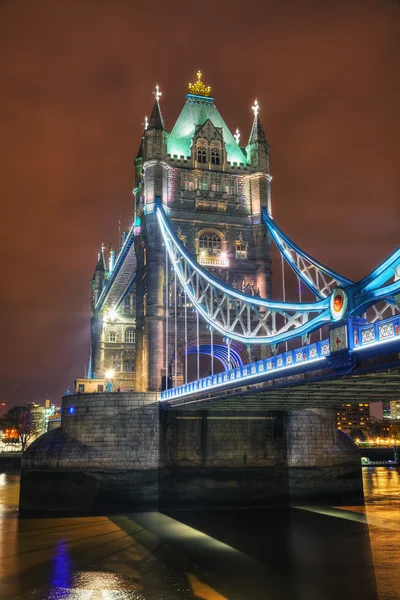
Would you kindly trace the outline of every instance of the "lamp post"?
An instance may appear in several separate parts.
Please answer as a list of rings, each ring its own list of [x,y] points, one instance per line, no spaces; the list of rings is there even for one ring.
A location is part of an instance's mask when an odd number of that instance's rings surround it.
[[[106,385],[106,390],[107,392],[111,392],[112,390],[112,380],[114,376],[115,372],[113,369],[110,369],[105,371]]]

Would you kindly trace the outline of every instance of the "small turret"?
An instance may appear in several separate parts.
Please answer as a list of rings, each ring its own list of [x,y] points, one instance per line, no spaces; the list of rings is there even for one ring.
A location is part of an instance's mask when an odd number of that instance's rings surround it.
[[[92,288],[93,292],[92,299],[93,304],[95,305],[102,291],[103,287],[103,283],[106,277],[106,265],[104,255],[104,244],[101,245],[101,250],[98,254],[98,258],[94,273],[92,280]]]
[[[258,171],[269,173],[269,149],[270,147],[267,141],[259,116],[259,112],[260,108],[257,99],[252,107],[254,114],[254,120],[248,143],[246,150],[250,163],[251,167]]]
[[[167,135],[159,103],[159,99],[162,94],[159,90],[159,86],[157,85],[154,93],[155,96],[153,108],[150,117],[150,119],[145,121],[145,128],[143,140],[143,160],[145,161],[155,159],[161,160],[166,158],[167,152]]]

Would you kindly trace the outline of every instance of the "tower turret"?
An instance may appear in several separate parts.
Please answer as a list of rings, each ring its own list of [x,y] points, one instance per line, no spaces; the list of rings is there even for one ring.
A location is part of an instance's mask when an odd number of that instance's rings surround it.
[[[261,171],[269,174],[269,149],[270,147],[267,141],[259,116],[260,107],[258,102],[256,99],[252,108],[254,113],[254,119],[250,135],[248,144],[246,149],[251,167],[257,171]]]
[[[154,103],[150,118],[145,124],[145,128],[143,140],[143,160],[145,161],[154,159],[159,160],[165,160],[167,153],[167,135],[159,103],[159,99],[162,94],[159,90],[159,86],[156,84]]]
[[[104,244],[101,245],[101,250],[98,254],[98,258],[92,280],[92,284],[93,294],[92,299],[93,305],[95,305],[102,291],[103,287],[103,283],[105,279],[106,275],[106,266],[104,254]]]

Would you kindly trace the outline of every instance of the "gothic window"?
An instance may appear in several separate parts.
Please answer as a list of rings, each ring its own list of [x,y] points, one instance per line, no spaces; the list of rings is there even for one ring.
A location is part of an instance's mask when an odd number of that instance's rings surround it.
[[[131,304],[131,302],[133,299],[131,294],[128,294],[124,301],[124,312],[130,314],[128,313],[132,313],[133,304]]]
[[[108,335],[108,341],[111,342],[116,342],[117,340],[117,335],[115,331],[110,331]]]
[[[185,174],[184,177],[184,189],[187,191],[193,191],[194,189],[194,181],[192,176],[188,174]]]
[[[217,148],[212,148],[211,151],[211,164],[218,165],[222,164],[221,163],[221,159],[220,161],[221,154],[219,149]]]
[[[222,247],[222,235],[217,232],[210,230],[206,230],[201,233],[199,237],[199,246],[200,252],[205,251],[209,254],[216,255],[221,253]]]
[[[234,179],[230,179],[226,182],[225,189],[226,193],[231,196],[235,195],[235,183]]]
[[[124,339],[125,343],[134,343],[135,341],[135,331],[133,328],[129,328],[125,330],[125,332]]]
[[[207,151],[206,147],[202,146],[199,146],[197,149],[197,159],[198,163],[203,163],[204,165],[207,161]]]
[[[123,368],[124,372],[133,372],[134,370],[134,361],[132,360],[125,360],[123,364]]]
[[[239,259],[246,259],[247,257],[247,245],[246,243],[242,241],[238,241],[235,245],[236,249],[236,258]]]
[[[213,177],[212,179],[211,186],[211,190],[217,192],[219,192],[221,189],[221,181],[219,177]]]
[[[207,190],[208,188],[207,182],[207,178],[199,178],[198,181],[198,189],[201,190]]]

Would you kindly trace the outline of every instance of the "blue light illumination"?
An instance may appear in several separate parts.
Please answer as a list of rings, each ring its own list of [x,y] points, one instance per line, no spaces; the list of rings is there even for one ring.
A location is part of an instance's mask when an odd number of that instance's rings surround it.
[[[68,411],[70,414],[74,414],[75,412],[75,408],[74,406],[70,406],[68,410]]]
[[[329,339],[310,344],[264,359],[248,364],[239,366],[215,375],[205,377],[195,381],[161,392],[161,401],[185,397],[205,390],[209,391],[222,388],[237,388],[244,382],[248,385],[278,378],[281,372],[290,370],[294,374],[310,370],[309,366],[319,363],[318,368],[324,368],[328,366],[327,360],[330,355]],[[352,332],[349,341],[349,352],[365,352],[366,357],[375,351],[375,355],[384,348],[389,351],[400,348],[400,315],[373,323],[362,323],[352,322],[350,329],[347,321],[346,327]]]
[[[344,277],[316,260],[300,248],[291,240],[286,235],[277,225],[270,216],[265,208],[263,208],[262,218],[264,223],[286,261],[297,275],[314,294],[321,299],[325,297],[307,276],[303,273],[290,254],[285,249],[282,242],[309,263],[331,278],[335,280],[341,285],[353,285],[353,281]]]

